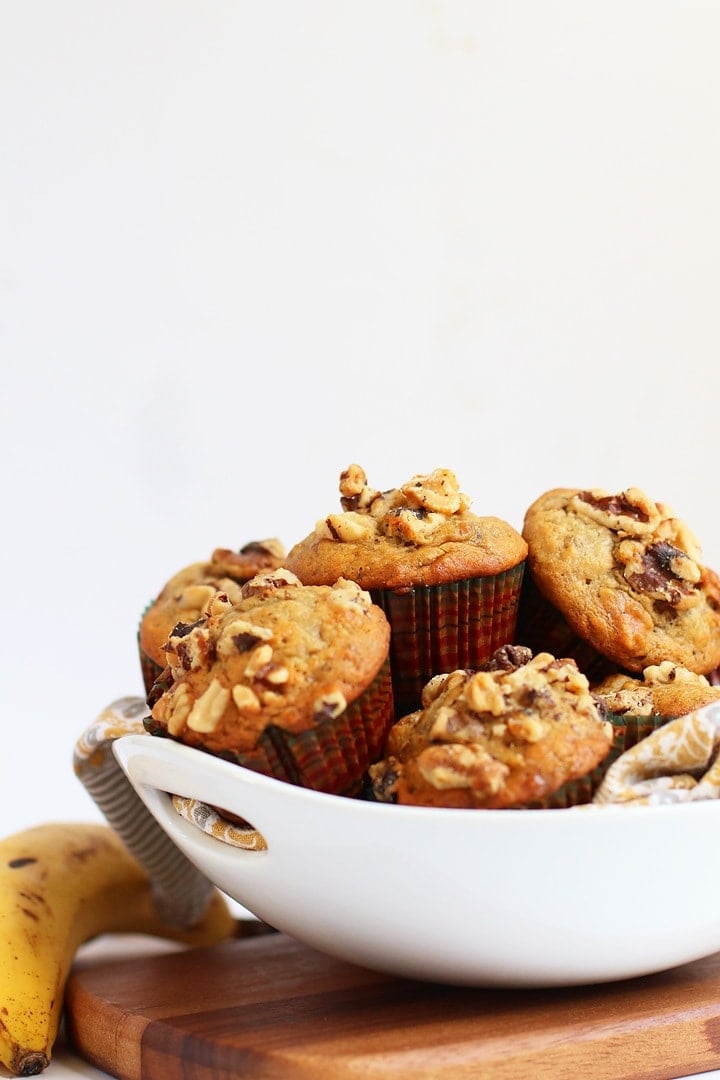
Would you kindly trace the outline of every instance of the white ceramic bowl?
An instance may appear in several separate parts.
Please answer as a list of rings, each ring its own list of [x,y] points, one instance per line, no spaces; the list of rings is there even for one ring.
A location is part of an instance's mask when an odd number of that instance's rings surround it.
[[[273,780],[166,739],[131,734],[116,741],[114,753],[141,799],[175,845],[218,887],[270,925],[319,950],[357,964],[401,976],[470,985],[528,987],[601,982],[649,974],[720,951],[720,863],[714,847],[720,826],[720,803],[712,801],[653,807],[616,806],[534,811],[492,811],[399,807],[322,794]],[[244,851],[207,835],[176,812],[167,791],[226,808],[251,822],[267,841],[267,851]]]

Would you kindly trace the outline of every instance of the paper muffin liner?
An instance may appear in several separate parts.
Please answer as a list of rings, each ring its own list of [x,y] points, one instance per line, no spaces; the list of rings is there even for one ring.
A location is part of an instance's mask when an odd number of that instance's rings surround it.
[[[267,725],[254,750],[244,752],[225,750],[216,756],[269,776],[301,786],[332,794],[355,795],[360,793],[367,767],[381,756],[387,734],[394,720],[392,681],[388,657],[366,690],[337,717],[329,718],[302,732],[293,733],[275,725]],[[168,737],[163,727],[155,724],[151,716],[145,719],[145,727],[152,735]]]
[[[370,590],[373,601],[383,609],[391,627],[390,657],[396,718],[419,709],[422,689],[432,676],[459,669],[475,668],[490,657],[499,646],[514,643],[519,599],[525,564],[523,562],[497,575],[470,578],[438,586],[418,586],[406,591]]]
[[[561,612],[541,594],[528,571],[524,576],[519,604],[516,631],[516,643],[530,648],[535,655],[541,652],[548,652],[558,658],[574,659],[580,671],[585,674],[591,684],[599,682],[608,675],[618,671],[618,665],[600,653],[587,641],[578,635],[565,619]]]

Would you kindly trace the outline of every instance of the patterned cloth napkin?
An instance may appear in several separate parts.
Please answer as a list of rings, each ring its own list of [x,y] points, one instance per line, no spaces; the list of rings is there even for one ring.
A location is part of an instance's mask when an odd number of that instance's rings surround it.
[[[187,858],[167,835],[137,794],[112,751],[113,741],[126,735],[146,734],[142,720],[148,711],[144,697],[123,697],[111,703],[83,733],[75,744],[73,762],[75,773],[107,820],[151,878],[155,891],[155,902],[160,916],[173,925],[192,926],[203,914],[214,892],[214,886]],[[178,812],[200,829],[227,843],[252,850],[265,848],[264,838],[256,830],[225,820],[213,808],[195,800],[173,796],[173,804]]]
[[[720,798],[720,704],[713,703],[686,715],[669,721],[626,750],[609,768],[593,799],[594,804],[605,805],[612,803],[639,805],[654,805]]]

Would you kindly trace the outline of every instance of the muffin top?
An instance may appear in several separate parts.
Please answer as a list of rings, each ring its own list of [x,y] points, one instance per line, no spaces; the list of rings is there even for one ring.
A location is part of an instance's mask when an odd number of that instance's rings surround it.
[[[492,575],[510,569],[524,560],[528,545],[513,527],[495,516],[479,517],[469,511],[471,499],[459,490],[457,478],[449,469],[438,469],[427,475],[417,475],[398,488],[381,492],[368,486],[365,471],[354,463],[340,474],[340,513],[332,513],[317,523],[313,532],[292,547],[284,563],[307,584],[331,583],[341,577],[351,578],[367,589],[401,589],[421,585],[436,585],[472,577]]]
[[[241,584],[259,573],[281,567],[285,556],[285,549],[277,538],[250,541],[237,551],[216,547],[209,560],[194,563],[182,569],[167,582],[142,617],[139,630],[139,643],[141,650],[162,668],[167,664],[164,646],[176,623],[193,623],[203,612],[214,595],[219,592],[225,593],[233,601],[239,599]]]
[[[156,683],[148,700],[152,713],[145,726],[154,734],[163,733],[212,752],[252,750],[266,726],[274,724],[294,733],[307,730],[323,720],[339,715],[371,684],[388,656],[390,629],[384,613],[356,583],[342,579],[332,586],[304,586],[295,575],[283,568],[256,576],[242,586],[239,599],[232,603],[226,594],[217,593],[210,601],[205,614],[191,624],[177,624],[166,643],[167,668]]]
[[[423,691],[422,708],[398,721],[390,730],[386,747],[387,757],[368,770],[376,798],[406,804],[474,808],[501,808],[522,806],[552,794],[565,782],[582,777],[606,757],[612,743],[612,726],[602,718],[585,678],[572,660],[557,659],[545,652],[532,657],[527,648],[504,645],[482,671],[460,670],[431,678]]]
[[[528,544],[528,568],[539,591],[557,608],[576,633],[619,666],[634,673],[667,660],[703,675],[720,665],[720,577],[702,564],[700,546],[691,531],[664,503],[654,501],[634,486],[616,495],[600,489],[555,488],[540,496],[526,511],[522,532]]]
[[[712,685],[705,676],[699,675],[669,661],[649,666],[637,678],[624,673],[611,674],[593,687],[593,693],[609,712],[619,715],[677,717],[684,715],[720,699],[720,687]]]

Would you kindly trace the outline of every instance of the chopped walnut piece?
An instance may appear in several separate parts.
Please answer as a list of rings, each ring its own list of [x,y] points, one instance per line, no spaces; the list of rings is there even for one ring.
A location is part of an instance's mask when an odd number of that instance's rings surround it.
[[[374,520],[366,515],[362,515],[354,511],[348,511],[341,514],[329,514],[324,523],[328,534],[331,538],[345,542],[355,542],[369,539],[377,533],[377,526]]]
[[[667,542],[653,543],[645,545],[632,540],[623,540],[615,547],[615,557],[623,568],[623,576],[634,589],[654,599],[665,601],[682,611],[700,602],[700,594],[692,587],[701,580],[701,571],[697,564],[683,552]]]
[[[589,518],[610,529],[631,536],[649,535],[654,532],[661,520],[661,515],[655,502],[638,488],[630,487],[620,494],[614,495],[599,489],[580,492],[569,500],[568,507],[583,517]]]
[[[170,710],[167,727],[168,733],[173,736],[177,736],[183,729],[193,704],[193,700],[186,685],[180,682],[172,694],[169,699],[170,705]]]
[[[195,702],[187,719],[187,726],[191,729],[198,732],[210,732],[214,730],[223,714],[230,698],[230,690],[222,686],[217,679],[213,679],[203,693]]]
[[[345,697],[339,689],[325,694],[314,703],[313,715],[317,721],[321,721],[325,719],[333,719],[340,715],[347,707],[347,702]]]
[[[447,469],[437,469],[428,475],[416,475],[399,489],[410,506],[417,506],[427,511],[449,516],[456,514],[469,508],[471,500],[461,492],[455,474]]]
[[[260,701],[252,689],[242,684],[238,683],[233,686],[232,691],[232,698],[237,708],[241,711],[257,712],[260,708]]]
[[[446,526],[448,519],[465,513],[471,505],[471,499],[460,491],[455,473],[447,469],[437,469],[426,475],[416,475],[400,487],[382,492],[368,486],[365,471],[358,465],[352,464],[340,474],[340,490],[342,513],[330,515],[315,525],[315,536],[347,543],[372,541],[378,534],[391,537],[403,544],[421,546],[431,543],[435,535]]]
[[[245,667],[245,675],[250,679],[254,678],[265,665],[269,664],[272,658],[273,652],[271,645],[264,643],[250,652],[248,662]]]

